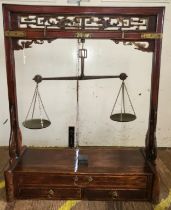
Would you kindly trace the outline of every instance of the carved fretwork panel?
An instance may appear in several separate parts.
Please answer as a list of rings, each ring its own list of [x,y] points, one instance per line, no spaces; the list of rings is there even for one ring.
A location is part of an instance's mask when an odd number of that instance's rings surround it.
[[[140,17],[136,16],[113,16],[109,15],[101,16],[77,16],[51,15],[20,15],[22,16],[18,16],[18,28],[27,29],[55,29],[76,30],[80,29],[91,30],[96,30],[117,31],[148,31],[149,29],[149,17],[144,16]]]

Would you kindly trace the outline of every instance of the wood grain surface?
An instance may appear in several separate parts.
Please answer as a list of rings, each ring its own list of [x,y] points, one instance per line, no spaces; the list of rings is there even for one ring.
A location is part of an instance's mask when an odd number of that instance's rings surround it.
[[[133,202],[111,201],[81,201],[76,204],[76,205],[72,207],[72,210],[153,210],[155,206],[148,202]],[[54,201],[48,200],[50,201],[44,200],[18,200],[14,203],[9,203],[7,204],[5,200],[5,189],[3,188],[4,189],[0,189],[0,210],[53,210],[57,210],[61,208],[66,202],[66,201]],[[159,149],[158,154],[157,164],[160,177],[160,200],[165,198],[168,196],[169,190],[170,188],[171,190],[171,160],[170,162],[171,154],[171,149]],[[8,150],[5,148],[0,148],[0,172],[1,180],[3,177],[3,170],[5,166],[8,161]],[[171,205],[170,207],[166,210],[171,210]]]

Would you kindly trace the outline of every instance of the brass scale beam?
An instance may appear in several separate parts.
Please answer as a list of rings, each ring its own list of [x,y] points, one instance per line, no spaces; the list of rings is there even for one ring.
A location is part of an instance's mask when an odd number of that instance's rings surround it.
[[[34,75],[36,76],[32,79],[37,83],[39,83],[43,81],[44,80],[87,80],[102,79],[118,78],[122,79],[120,80],[125,80],[127,77],[128,76],[124,73],[119,74],[121,75],[104,75],[98,76],[94,75],[90,76],[80,75],[82,76],[77,76],[61,77],[43,77],[40,75]]]

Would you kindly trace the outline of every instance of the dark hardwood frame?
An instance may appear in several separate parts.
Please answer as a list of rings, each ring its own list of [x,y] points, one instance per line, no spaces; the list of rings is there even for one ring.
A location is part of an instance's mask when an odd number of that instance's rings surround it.
[[[22,198],[22,195],[18,197],[15,174],[15,170],[21,171],[17,167],[22,160],[27,148],[22,146],[22,137],[19,125],[18,118],[17,97],[16,88],[15,69],[14,50],[22,50],[23,46],[18,44],[18,40],[26,40],[25,45],[27,47],[31,47],[31,42],[37,42],[37,40],[45,40],[50,42],[54,39],[61,38],[108,39],[118,42],[129,42],[133,43],[138,42],[148,42],[150,48],[146,49],[138,45],[139,50],[153,52],[151,83],[150,109],[148,129],[145,142],[145,148],[143,153],[146,165],[151,169],[152,178],[147,177],[151,180],[151,188],[149,197],[146,199],[157,203],[159,196],[159,180],[155,162],[157,156],[156,135],[157,112],[160,71],[162,37],[162,33],[164,17],[164,7],[86,7],[76,7],[54,6],[39,6],[15,5],[3,4],[4,24],[5,43],[6,63],[8,89],[11,130],[9,144],[9,154],[10,158],[9,162],[9,166],[5,172],[6,187],[7,193],[7,200],[11,202],[15,198]],[[144,31],[135,30],[125,31],[118,30],[114,31],[110,30],[104,30],[104,28],[100,28],[96,30],[92,29],[78,28],[80,29],[67,29],[63,28],[51,29],[47,27],[45,32],[45,29],[23,28],[18,28],[18,17],[21,15],[29,15],[27,14],[42,15],[53,15],[57,14],[59,15],[96,16],[111,15],[129,17],[133,16],[140,17],[148,17],[148,28]],[[84,199],[91,199],[91,191],[88,196]],[[130,200],[137,200],[134,195]],[[101,196],[98,197],[93,199],[101,200]],[[36,194],[35,198],[40,197]],[[123,196],[125,200],[128,198]],[[116,149],[114,151],[121,151]]]

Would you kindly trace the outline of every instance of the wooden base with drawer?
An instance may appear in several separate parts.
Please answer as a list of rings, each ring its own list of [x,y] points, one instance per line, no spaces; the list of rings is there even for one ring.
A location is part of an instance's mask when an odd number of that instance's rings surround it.
[[[5,173],[6,180],[8,179],[7,183],[11,183],[12,189],[9,185],[7,187],[10,191],[6,194],[9,195],[8,200],[16,198],[19,199],[55,199],[100,200],[122,200],[153,201],[153,187],[155,179],[154,180],[155,175],[150,165],[145,160],[142,151],[139,149],[131,149],[99,148],[88,147],[80,149],[80,154],[87,155],[88,157],[88,165],[79,165],[77,172],[74,172],[75,160],[75,149],[26,149],[22,157],[12,171],[7,170]]]

